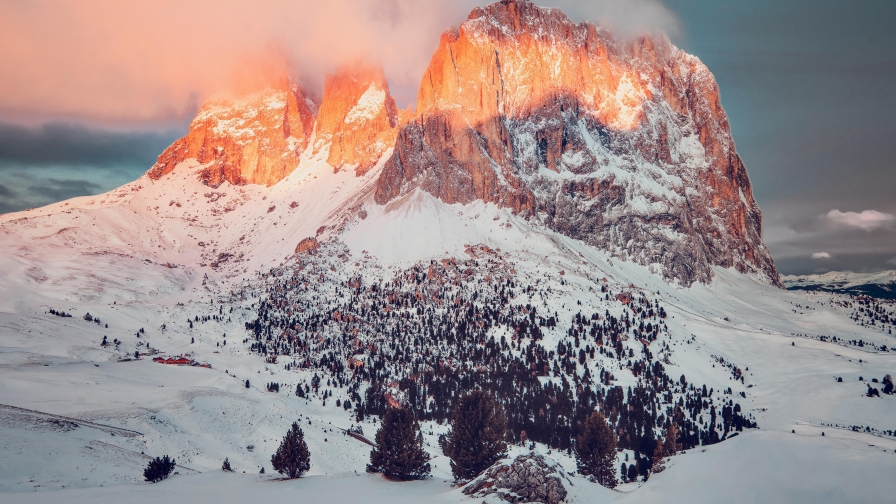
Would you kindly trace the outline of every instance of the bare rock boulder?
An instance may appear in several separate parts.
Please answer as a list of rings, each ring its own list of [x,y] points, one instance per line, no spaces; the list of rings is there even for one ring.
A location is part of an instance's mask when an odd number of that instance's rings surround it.
[[[558,464],[554,461],[534,452],[516,457],[510,464],[500,462],[494,465],[464,488],[463,493],[475,497],[482,497],[493,494],[510,503],[528,503],[533,502],[549,504],[557,504],[564,501],[568,493],[562,481],[566,478]]]
[[[296,254],[315,254],[320,247],[320,244],[315,237],[311,237],[301,240],[297,245],[295,251]]]

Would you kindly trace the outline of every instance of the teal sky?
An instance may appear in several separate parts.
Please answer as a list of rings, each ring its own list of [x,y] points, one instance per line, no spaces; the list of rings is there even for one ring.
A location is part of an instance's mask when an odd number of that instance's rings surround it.
[[[677,14],[683,27],[679,45],[700,57],[716,75],[738,150],[750,174],[756,198],[765,215],[765,239],[783,274],[845,269],[862,270],[896,269],[896,229],[890,224],[868,230],[836,224],[825,217],[831,210],[860,213],[869,209],[896,215],[896,101],[892,98],[896,79],[896,2],[865,0],[854,2],[824,0],[750,1],[667,0],[666,5]],[[811,259],[825,251],[831,259]]]

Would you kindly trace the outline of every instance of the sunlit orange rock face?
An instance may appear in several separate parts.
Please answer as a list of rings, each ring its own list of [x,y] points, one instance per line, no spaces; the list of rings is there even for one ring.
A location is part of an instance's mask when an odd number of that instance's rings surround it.
[[[344,67],[326,78],[324,92],[315,127],[315,153],[329,148],[327,160],[337,171],[345,167],[353,168],[358,175],[366,173],[394,143],[398,131],[399,113],[381,68],[361,63]]]
[[[735,148],[714,77],[698,59],[672,46],[665,38],[644,37],[629,42],[616,41],[610,33],[587,23],[574,24],[558,9],[540,8],[525,0],[505,0],[473,11],[466,22],[444,34],[419,87],[416,113],[400,129],[393,152],[378,181],[375,198],[379,205],[419,188],[449,203],[491,202],[541,221],[550,228],[646,266],[685,285],[712,280],[712,265],[755,273],[780,286],[777,270],[761,239],[761,213],[752,196],[750,181]]]
[[[306,148],[312,133],[314,117],[314,105],[306,97],[301,87],[289,82],[280,89],[272,89],[234,100],[215,101],[205,104],[191,124],[189,133],[166,149],[148,173],[149,177],[157,179],[171,172],[179,162],[193,158],[205,166],[200,176],[205,184],[216,187],[226,181],[236,185],[251,183],[271,186],[280,181],[296,168],[301,152]]]

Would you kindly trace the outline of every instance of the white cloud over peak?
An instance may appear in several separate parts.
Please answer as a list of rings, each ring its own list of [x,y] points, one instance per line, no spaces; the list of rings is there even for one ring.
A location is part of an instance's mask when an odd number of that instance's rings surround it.
[[[831,254],[830,254],[826,252],[816,252],[811,255],[812,260],[813,259],[830,259],[832,258]]]
[[[872,210],[865,210],[861,212],[842,212],[835,208],[826,214],[827,219],[831,222],[839,225],[857,228],[869,231],[891,225],[896,219],[895,215]]]

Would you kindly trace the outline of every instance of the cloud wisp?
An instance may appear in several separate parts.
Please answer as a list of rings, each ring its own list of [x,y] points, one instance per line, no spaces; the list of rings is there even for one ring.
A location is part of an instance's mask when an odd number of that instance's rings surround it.
[[[590,0],[586,1],[576,0],[542,0],[535,3],[545,6],[555,6],[560,8],[574,21],[590,21],[609,28],[616,34],[623,37],[629,37],[645,33],[652,33],[661,32],[673,39],[679,38],[682,33],[681,23],[677,15],[660,0]]]
[[[117,125],[181,123],[189,119],[203,100],[215,93],[239,92],[271,77],[287,66],[310,87],[320,86],[324,74],[342,63],[361,57],[381,61],[401,107],[411,103],[442,32],[461,23],[475,6],[488,3],[480,0],[272,0],[261,2],[242,0],[156,0],[152,2],[119,2],[104,0],[34,0],[26,2],[0,2],[0,109],[0,119],[38,123],[55,118]],[[624,31],[677,30],[677,17],[658,0],[543,1],[536,2],[561,7],[575,19],[601,20]]]
[[[0,213],[7,213],[40,206],[51,203],[80,196],[98,194],[110,188],[103,186],[102,181],[71,178],[58,178],[51,176],[36,175],[20,172],[8,176],[4,175],[0,184]],[[72,177],[78,175],[73,173]]]
[[[811,255],[811,258],[814,259],[818,260],[825,259],[830,259],[832,258],[831,254],[830,254],[826,252],[816,252]]]
[[[838,208],[828,212],[826,216],[828,220],[836,225],[861,229],[866,231],[870,231],[886,227],[890,227],[896,220],[895,215],[874,210],[865,210],[861,212],[841,212]]]

